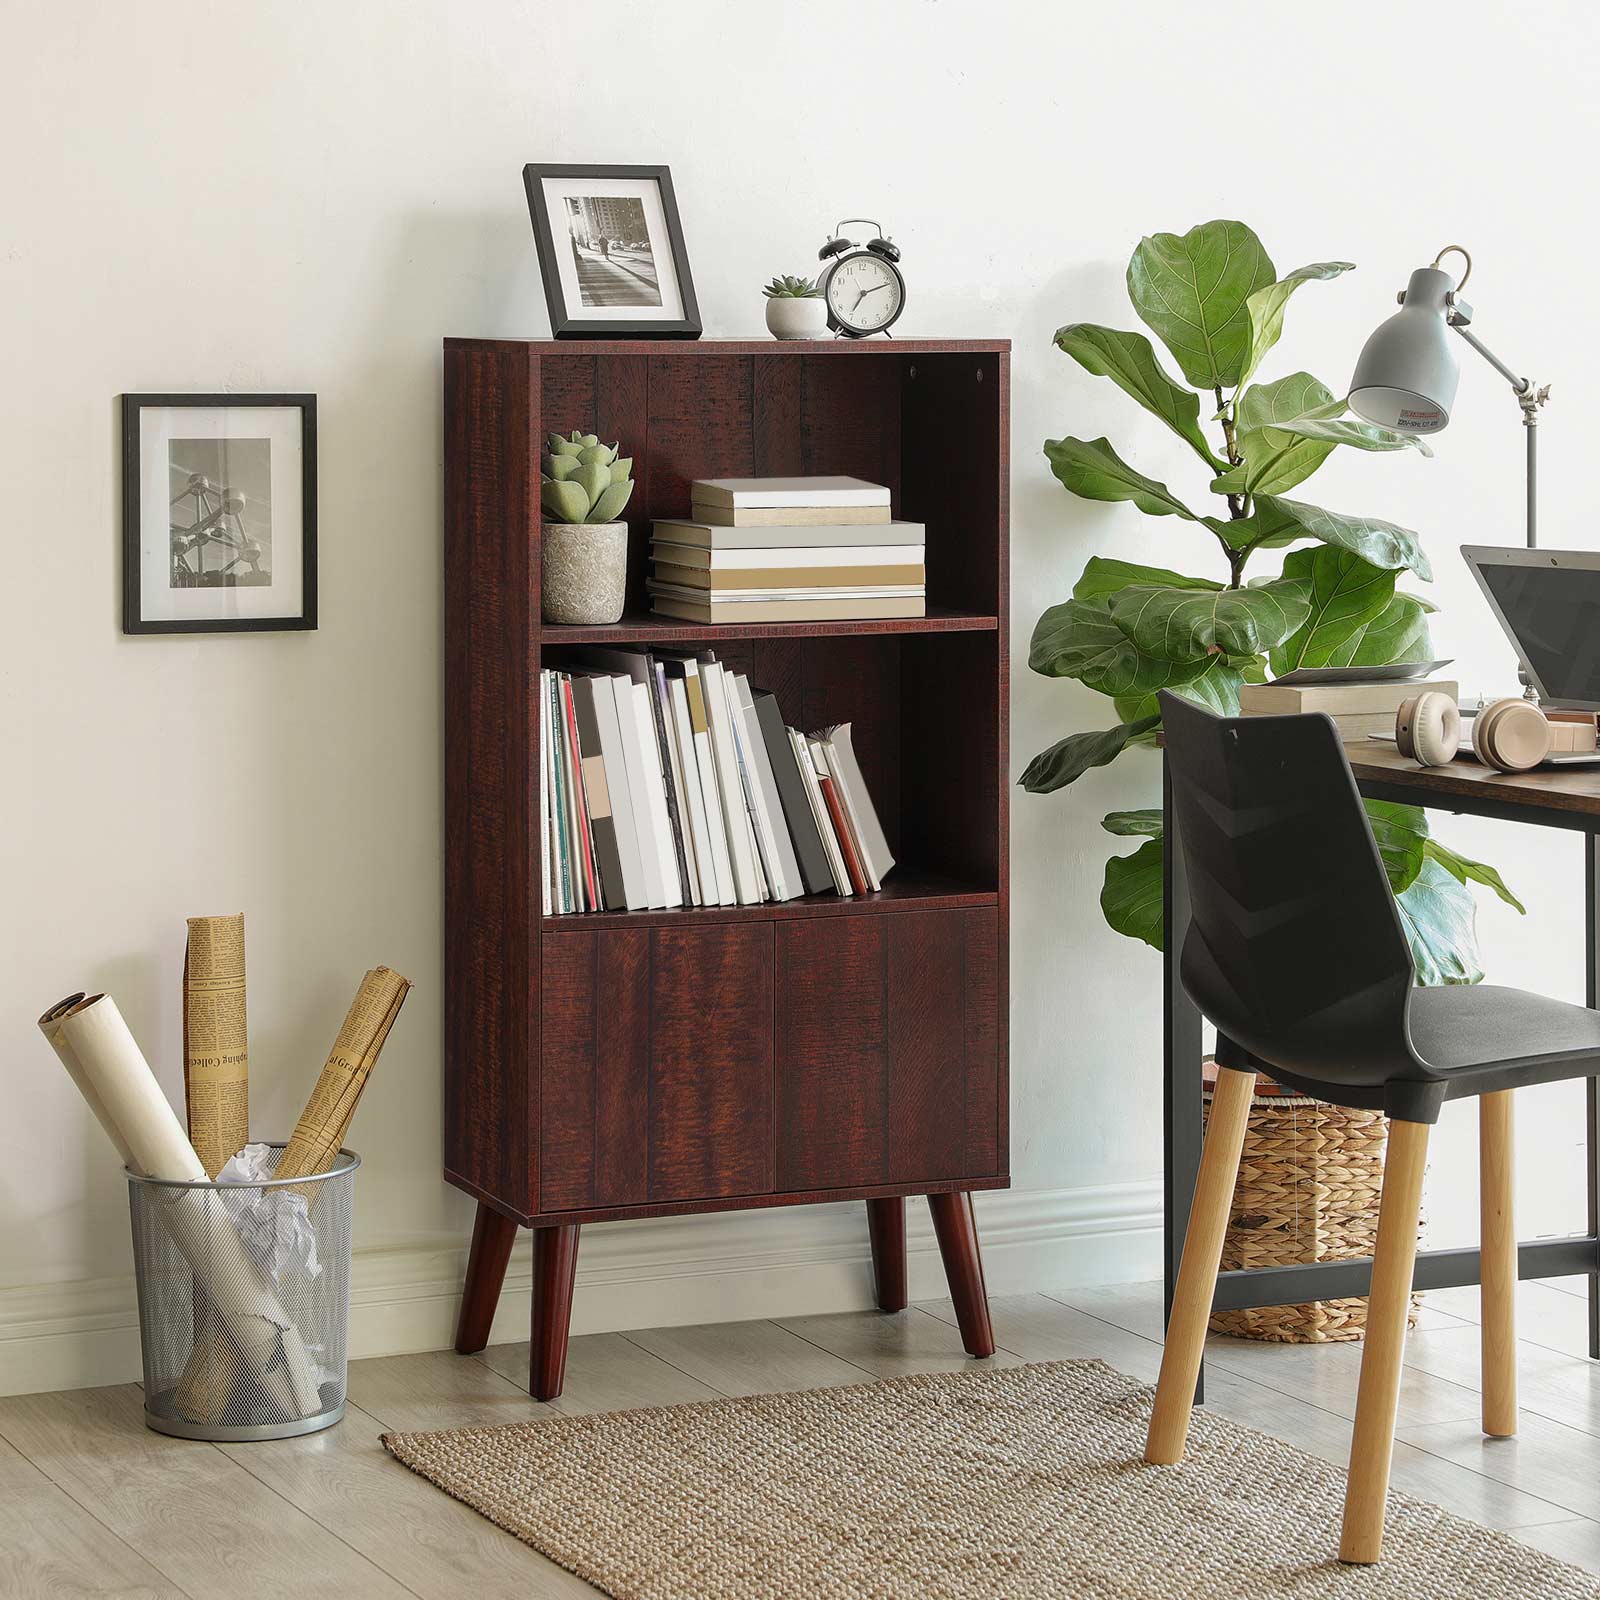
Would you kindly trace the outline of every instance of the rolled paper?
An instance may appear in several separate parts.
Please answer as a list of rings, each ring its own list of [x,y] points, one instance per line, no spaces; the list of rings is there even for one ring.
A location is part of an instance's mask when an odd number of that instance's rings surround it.
[[[59,1002],[39,1018],[39,1026],[64,1066],[83,1099],[118,1152],[125,1168],[140,1174],[144,1171],[135,1160],[121,1130],[112,1119],[67,1039],[60,1023],[87,998],[83,992],[77,992]]]
[[[188,918],[183,980],[183,1035],[186,1107],[189,1137],[209,1176],[215,1178],[225,1163],[248,1142],[248,1066],[244,918],[239,915]]]
[[[409,981],[385,966],[368,971],[345,1018],[317,1082],[275,1170],[277,1178],[299,1178],[327,1171],[344,1140],[360,1097],[410,986]]]
[[[322,1409],[316,1371],[296,1327],[261,1277],[214,1188],[156,1190],[168,1233],[196,1276],[196,1294],[207,1297],[248,1374],[260,1383],[283,1382],[293,1409],[287,1416],[313,1416]],[[54,1046],[59,1033],[75,1065],[92,1092],[86,1096],[119,1151],[127,1150],[132,1171],[173,1182],[206,1182],[206,1171],[114,1003],[107,995],[72,997],[47,1011],[41,1025]],[[65,1065],[69,1058],[56,1046]]]

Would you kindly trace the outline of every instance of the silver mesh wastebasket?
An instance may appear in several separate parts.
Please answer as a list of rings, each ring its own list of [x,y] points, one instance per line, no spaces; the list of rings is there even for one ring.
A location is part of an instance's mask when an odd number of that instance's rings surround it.
[[[342,1149],[334,1166],[320,1175],[242,1184],[167,1181],[128,1174],[144,1377],[145,1419],[151,1429],[182,1437],[218,1441],[270,1440],[312,1432],[337,1423],[345,1410],[353,1187],[360,1156]],[[275,1170],[284,1146],[271,1144],[268,1171]]]

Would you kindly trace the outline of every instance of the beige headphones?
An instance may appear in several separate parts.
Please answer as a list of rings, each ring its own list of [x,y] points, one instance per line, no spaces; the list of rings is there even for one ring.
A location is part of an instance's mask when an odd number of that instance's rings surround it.
[[[1397,710],[1395,729],[1396,744],[1401,754],[1415,759],[1424,766],[1443,766],[1453,761],[1459,751],[1461,724],[1459,708],[1454,698],[1445,692],[1434,690],[1409,698]]]
[[[1536,767],[1550,755],[1553,737],[1550,724],[1544,713],[1536,704],[1522,698],[1502,698],[1482,708],[1474,720],[1472,739],[1474,754],[1485,764],[1506,772],[1526,771]]]

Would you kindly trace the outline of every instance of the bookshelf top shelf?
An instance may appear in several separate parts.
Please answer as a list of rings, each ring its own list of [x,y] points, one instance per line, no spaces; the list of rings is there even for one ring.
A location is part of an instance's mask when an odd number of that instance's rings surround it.
[[[929,354],[1006,353],[1012,348],[1010,339],[779,340],[771,337],[752,339],[582,339],[446,337],[445,350],[491,351],[518,348],[537,356],[595,357],[636,355],[687,356],[692,354],[791,356],[866,359],[881,356]]]
[[[996,616],[930,607],[925,617],[822,620],[796,622],[711,624],[644,613],[627,613],[615,624],[578,625],[542,623],[539,640],[545,645],[618,643],[637,641],[643,644],[767,638],[802,638],[915,633],[994,632],[998,625]]]

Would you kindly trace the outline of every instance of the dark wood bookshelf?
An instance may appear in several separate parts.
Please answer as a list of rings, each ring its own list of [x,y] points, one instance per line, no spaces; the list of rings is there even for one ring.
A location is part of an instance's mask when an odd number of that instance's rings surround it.
[[[445,341],[446,1177],[479,1201],[456,1347],[483,1348],[517,1227],[535,1230],[531,1390],[543,1399],[560,1392],[581,1224],[602,1220],[852,1199],[866,1202],[879,1305],[905,1305],[905,1197],[926,1194],[968,1351],[993,1351],[970,1193],[1008,1184],[1007,707],[1009,345],[1007,341],[581,341],[454,339]],[[787,721],[811,729],[846,720],[897,864],[880,893],[756,905],[546,916],[540,908],[538,672],[592,642],[704,647],[775,695]],[[651,615],[645,584],[651,520],[685,513],[695,477],[847,473],[890,485],[895,515],[927,524],[926,618],[712,626]],[[579,426],[619,440],[634,461],[627,610],[616,625],[570,628],[540,621],[539,459],[545,435]]]

